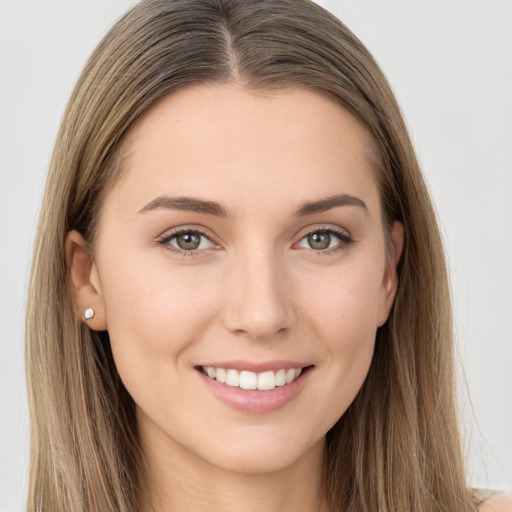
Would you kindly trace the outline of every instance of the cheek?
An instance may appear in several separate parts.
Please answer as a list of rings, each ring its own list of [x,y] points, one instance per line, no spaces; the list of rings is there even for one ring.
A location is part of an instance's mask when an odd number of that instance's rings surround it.
[[[167,381],[169,372],[169,360],[175,365],[175,371],[180,372],[180,355],[184,349],[199,341],[202,333],[215,312],[213,306],[217,302],[214,296],[216,288],[205,273],[186,266],[172,268],[168,265],[149,262],[144,258],[137,258],[132,253],[130,258],[123,258],[122,254],[112,255],[103,267],[102,291],[104,296],[109,334],[113,353],[117,368],[122,379],[128,389],[141,385],[148,387],[148,382],[156,382],[157,375]]]
[[[324,401],[315,404],[317,417],[324,415],[324,427],[327,431],[343,415],[358,393],[367,375],[372,359],[374,349],[382,278],[378,259],[374,265],[352,266],[349,272],[338,272],[327,279],[322,279],[322,286],[309,287],[308,295],[303,289],[303,296],[308,298],[304,315],[309,318],[309,324],[313,330],[312,337],[322,341],[323,356],[321,360],[323,380],[322,387],[333,392],[324,394]]]
[[[304,313],[309,316],[319,335],[326,343],[330,351],[347,350],[345,351],[357,350],[369,340],[374,340],[377,326],[382,282],[381,264],[378,260],[366,265],[362,260],[359,265],[348,265],[344,268],[334,268],[321,277],[315,276],[315,282],[306,283],[301,292],[305,304]]]

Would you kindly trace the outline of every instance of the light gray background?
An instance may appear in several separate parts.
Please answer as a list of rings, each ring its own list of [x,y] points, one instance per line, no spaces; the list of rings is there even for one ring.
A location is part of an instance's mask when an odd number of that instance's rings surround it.
[[[332,10],[364,41],[386,72],[405,112],[441,221],[450,263],[461,366],[461,414],[464,420],[472,485],[512,491],[512,200],[512,0],[325,0],[318,2]],[[23,325],[25,293],[34,227],[51,150],[64,106],[87,56],[113,21],[135,2],[131,0],[0,0],[0,402],[0,512],[15,512],[24,509],[28,448],[28,426],[23,369]]]

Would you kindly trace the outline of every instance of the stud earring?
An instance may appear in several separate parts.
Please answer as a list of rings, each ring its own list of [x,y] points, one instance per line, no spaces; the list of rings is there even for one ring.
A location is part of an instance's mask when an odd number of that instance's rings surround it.
[[[92,319],[94,317],[95,313],[94,309],[89,307],[85,310],[84,315],[85,319],[88,320]]]

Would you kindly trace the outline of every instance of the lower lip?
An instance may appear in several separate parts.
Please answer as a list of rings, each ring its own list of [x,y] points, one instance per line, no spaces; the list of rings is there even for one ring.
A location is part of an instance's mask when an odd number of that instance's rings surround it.
[[[238,387],[233,387],[219,382],[205,375],[201,370],[197,370],[203,381],[217,398],[234,409],[244,412],[254,414],[263,414],[278,410],[294,400],[299,394],[304,387],[313,367],[307,367],[300,376],[290,383],[267,391],[251,390],[244,390]]]

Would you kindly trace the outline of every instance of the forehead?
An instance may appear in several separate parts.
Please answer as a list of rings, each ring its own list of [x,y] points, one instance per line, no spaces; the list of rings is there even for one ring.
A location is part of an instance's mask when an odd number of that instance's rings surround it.
[[[194,195],[226,203],[234,210],[246,207],[268,212],[269,206],[286,208],[301,202],[338,193],[365,196],[370,208],[378,208],[379,197],[369,162],[370,145],[368,138],[354,117],[335,102],[317,93],[302,89],[286,89],[255,93],[235,84],[220,85],[197,85],[185,87],[163,98],[141,117],[128,135],[123,145],[126,156],[124,175],[112,191],[119,201],[139,209],[160,194]]]

